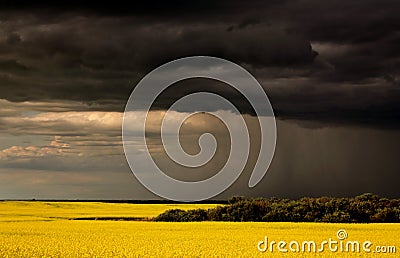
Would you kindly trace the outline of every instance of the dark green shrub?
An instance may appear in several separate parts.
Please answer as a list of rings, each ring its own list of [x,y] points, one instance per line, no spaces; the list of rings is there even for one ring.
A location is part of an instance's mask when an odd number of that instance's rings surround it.
[[[164,212],[154,218],[154,221],[159,221],[178,222],[182,222],[189,221],[188,216],[188,212],[180,209],[172,209]]]

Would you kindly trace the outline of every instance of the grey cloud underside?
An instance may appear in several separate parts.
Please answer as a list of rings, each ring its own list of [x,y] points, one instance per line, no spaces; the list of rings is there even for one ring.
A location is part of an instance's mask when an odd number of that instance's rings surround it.
[[[81,4],[64,2],[57,7],[43,1],[36,6],[24,2],[20,4],[7,4],[0,14],[0,97],[13,101],[44,100],[79,101],[91,106],[91,110],[123,111],[124,105],[135,84],[147,73],[161,64],[180,57],[195,55],[210,55],[225,58],[243,65],[260,81],[269,96],[277,116],[283,119],[323,122],[329,124],[361,124],[399,128],[400,98],[399,64],[400,60],[400,19],[398,15],[400,4],[396,1],[289,1],[218,2],[207,2],[193,6],[177,1],[167,4],[159,2],[156,8],[146,3],[102,5]],[[224,94],[237,103],[243,113],[252,113],[247,104],[241,105],[243,98],[225,87],[214,83],[200,82],[183,84],[153,108],[164,109],[169,105],[169,97],[180,96],[189,91],[205,89]]]

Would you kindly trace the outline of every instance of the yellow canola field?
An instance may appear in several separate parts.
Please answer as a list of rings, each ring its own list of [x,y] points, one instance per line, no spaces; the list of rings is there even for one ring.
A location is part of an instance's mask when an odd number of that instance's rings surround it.
[[[178,223],[156,222],[118,221],[82,221],[63,219],[60,214],[70,218],[82,213],[86,216],[101,215],[101,209],[93,208],[98,204],[88,203],[88,210],[92,209],[97,214],[91,214],[81,206],[82,210],[73,209],[69,211],[62,202],[58,208],[49,208],[47,213],[42,210],[38,209],[39,215],[32,220],[19,218],[24,217],[21,210],[14,210],[15,219],[10,221],[12,210],[0,210],[0,214],[5,215],[5,219],[0,218],[0,257],[399,257],[400,249],[400,224],[334,224],[312,223],[270,223],[234,222],[200,222]],[[273,251],[260,252],[257,247],[260,242],[268,239],[268,247],[271,241],[284,241],[288,244],[283,248],[289,249],[288,245],[293,241],[300,243],[311,240],[316,242],[318,249],[321,242],[329,240],[339,240],[337,234],[338,230],[345,230],[347,235],[343,241],[371,242],[370,253],[361,252],[332,252],[325,246],[324,252],[294,252],[290,251],[283,253],[277,249],[277,244],[273,245]],[[146,206],[146,208],[131,204],[128,211],[121,207],[115,209],[121,214],[134,214],[136,208],[142,212],[136,211],[137,215],[155,216],[151,212],[153,205]],[[396,246],[395,252],[387,253],[376,253],[374,247]],[[33,215],[36,210],[27,208],[32,204],[28,203],[25,206],[27,218]],[[55,212],[57,216],[51,216],[51,212]],[[110,215],[106,208],[106,216]],[[0,206],[5,209],[8,205]],[[265,247],[262,242],[260,248]],[[44,204],[33,203],[39,206]],[[162,209],[156,206],[155,210]]]
[[[39,220],[70,219],[75,218],[113,217],[132,217],[149,218],[154,217],[163,212],[169,209],[182,209],[184,210],[202,208],[206,209],[215,207],[217,204],[139,204],[117,203],[87,202],[65,202],[13,201],[0,201],[0,222],[4,221]]]

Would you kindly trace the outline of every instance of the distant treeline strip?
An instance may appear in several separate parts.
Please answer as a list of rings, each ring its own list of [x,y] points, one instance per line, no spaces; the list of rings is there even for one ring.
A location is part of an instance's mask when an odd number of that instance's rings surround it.
[[[153,219],[146,217],[80,217],[76,218],[72,218],[71,220],[97,220],[114,221],[150,221]]]
[[[185,211],[180,209],[174,209],[166,211],[153,219],[155,221],[185,222],[198,221],[249,221],[282,222],[316,222],[349,223],[389,223],[400,222],[400,199],[392,199],[382,198],[376,195],[370,194],[364,194],[353,198],[334,198],[330,197],[310,198],[304,198],[297,200],[282,199],[274,198],[264,199],[260,198],[256,199],[247,199],[243,197],[233,197],[229,200],[227,205],[209,209],[198,209]]]
[[[167,200],[132,200],[124,199],[120,200],[106,199],[0,199],[0,202],[13,201],[20,201],[43,202],[88,202],[113,203],[136,204],[181,204],[183,203],[179,201]],[[229,202],[226,200],[204,200],[202,201],[191,201],[183,202],[186,204],[226,204]]]

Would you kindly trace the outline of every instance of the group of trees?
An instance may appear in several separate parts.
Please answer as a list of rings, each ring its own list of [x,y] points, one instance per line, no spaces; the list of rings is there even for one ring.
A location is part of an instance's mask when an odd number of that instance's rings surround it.
[[[303,198],[298,200],[294,200],[273,198],[265,199],[261,198],[255,199],[247,199],[243,197],[232,197],[229,201],[227,205],[219,206],[207,210],[203,209],[188,210],[174,209],[165,212],[154,218],[154,221],[168,221],[177,222],[200,221],[254,221],[277,222],[336,222],[369,223],[400,222],[400,199],[394,199],[380,198],[379,196],[371,194],[364,194],[353,198],[334,198],[330,197],[310,198]]]

